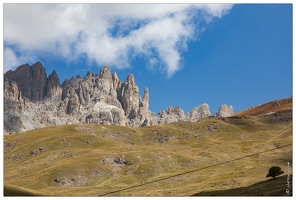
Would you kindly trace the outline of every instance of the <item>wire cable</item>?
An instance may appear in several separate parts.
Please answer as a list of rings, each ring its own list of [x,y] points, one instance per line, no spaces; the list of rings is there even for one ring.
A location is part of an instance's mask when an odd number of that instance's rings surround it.
[[[281,146],[271,149],[270,149],[263,151],[254,153],[241,157],[230,160],[212,165],[196,169],[181,173],[166,177],[154,180],[153,180],[139,184],[121,189],[105,193],[100,195],[100,194],[97,196],[104,196],[116,193],[127,190],[139,187],[153,183],[159,182],[165,180],[176,177],[191,173],[205,169],[221,165],[239,160],[261,154],[283,148],[289,146],[293,145],[292,144],[288,144],[286,145]]]

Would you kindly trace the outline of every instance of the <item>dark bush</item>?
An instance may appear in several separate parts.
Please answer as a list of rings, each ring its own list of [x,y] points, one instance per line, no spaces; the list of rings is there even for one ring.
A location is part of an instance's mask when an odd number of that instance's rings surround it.
[[[271,178],[275,179],[275,177],[280,175],[284,173],[284,171],[281,171],[281,168],[277,166],[274,166],[270,168],[269,171],[269,173],[265,176],[268,177],[273,177]]]

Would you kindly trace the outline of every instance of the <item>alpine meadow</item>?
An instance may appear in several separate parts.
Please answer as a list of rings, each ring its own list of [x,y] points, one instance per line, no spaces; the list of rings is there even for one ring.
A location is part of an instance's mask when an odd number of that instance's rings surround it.
[[[293,153],[292,38],[292,4],[205,4],[105,3],[33,3],[3,3],[3,12],[3,187],[4,196],[75,197],[176,197],[199,196],[293,196]]]

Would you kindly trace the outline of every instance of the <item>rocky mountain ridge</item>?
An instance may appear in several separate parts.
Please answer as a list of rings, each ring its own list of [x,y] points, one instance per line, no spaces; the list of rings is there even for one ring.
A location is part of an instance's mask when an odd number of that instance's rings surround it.
[[[90,72],[82,79],[79,75],[75,78],[67,79],[61,84],[57,73],[54,71],[47,77],[45,68],[39,61],[31,66],[27,64],[19,66],[15,71],[9,71],[4,74],[4,133],[13,133],[26,131],[46,126],[60,125],[65,124],[94,123],[136,127],[146,126],[169,123],[180,121],[187,121],[194,122],[211,115],[208,104],[204,104],[194,108],[185,115],[183,110],[178,106],[174,109],[171,105],[165,110],[161,111],[157,116],[149,110],[149,95],[148,88],[144,89],[143,99],[141,96],[132,74],[129,73],[125,81],[120,81],[116,73],[111,73],[110,68],[106,66],[102,68],[99,74],[94,74]],[[231,106],[226,106],[227,109],[221,108],[217,111],[216,116],[221,117],[226,117],[234,113]]]

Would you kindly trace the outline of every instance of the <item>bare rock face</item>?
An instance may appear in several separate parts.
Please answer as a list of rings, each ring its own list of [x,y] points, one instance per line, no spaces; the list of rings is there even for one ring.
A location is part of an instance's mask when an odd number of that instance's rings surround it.
[[[17,101],[22,99],[22,95],[20,90],[19,92],[18,84],[14,81],[6,79],[4,82],[4,97],[5,97],[12,100],[13,101]]]
[[[126,80],[123,82],[119,84],[117,83],[115,73],[113,80],[113,82],[118,91],[117,95],[118,99],[121,103],[123,109],[128,119],[127,121],[127,125],[133,127],[152,125],[156,124],[157,118],[156,120],[156,116],[153,113],[148,110],[149,104],[149,97],[148,88],[145,88],[144,93],[144,99],[142,99],[139,93],[139,90],[135,83],[134,76],[131,74],[128,75]],[[118,87],[116,86],[119,85]]]
[[[80,101],[79,103],[79,98],[77,94],[74,89],[75,88],[70,88],[69,91],[69,98],[66,99],[66,106],[67,104],[66,109],[66,113],[69,114],[73,113],[75,111],[79,111]]]
[[[115,106],[109,105],[104,103],[100,103],[98,101],[93,108],[93,112],[84,119],[86,119],[86,123],[92,123],[105,124],[114,125],[125,126],[125,118],[124,111],[121,109]]]
[[[11,70],[6,73],[5,76],[7,79],[15,81],[18,85],[21,92],[22,92],[23,96],[31,100],[32,101],[38,101],[43,100],[46,94],[47,84],[47,79],[45,71],[45,69],[40,62],[37,62],[30,67],[28,64],[20,66],[13,73]]]
[[[127,77],[127,78],[121,85],[121,87],[119,91],[119,99],[125,112],[125,115],[129,117],[128,118],[132,119],[136,117],[135,115],[139,106],[140,101],[141,103],[141,98],[139,92],[139,90],[135,83],[134,78],[135,77],[131,74],[130,73]]]
[[[4,116],[4,133],[14,133],[19,132],[22,127],[22,123],[21,114],[23,111],[25,106],[24,101],[22,97],[21,91],[19,91],[19,88],[16,82],[11,80],[5,79],[7,80],[4,80]]]
[[[185,119],[185,121],[192,122],[196,122],[203,118],[210,116],[211,116],[210,109],[209,110],[209,105],[205,103],[200,106],[195,107],[190,111],[186,114]]]
[[[80,123],[98,123],[105,124],[120,125],[124,126],[126,121],[126,117],[124,114],[121,104],[117,98],[117,92],[114,90],[112,78],[110,74],[110,68],[106,66],[107,67],[102,68],[99,75],[88,72],[86,76],[83,78],[78,77],[67,80],[62,84],[63,91],[62,94],[62,100],[61,109],[66,111],[66,113],[71,115],[78,119],[80,119]]]
[[[215,115],[219,118],[229,117],[230,116],[234,114],[234,112],[232,106],[230,105],[223,104],[223,106],[222,104],[218,110]]]
[[[141,123],[143,123],[146,118],[149,118],[149,114],[150,115],[148,111],[150,110],[148,110],[149,104],[149,97],[148,88],[145,88],[144,91],[144,97],[142,102],[141,100],[139,104],[138,117]]]
[[[114,91],[116,91],[117,93],[120,83],[120,81],[118,77],[116,72],[115,71],[112,75],[112,82]]]
[[[55,98],[59,98],[61,96],[62,90],[60,85],[60,81],[58,76],[55,70],[54,70],[50,76],[48,77],[46,91],[47,91],[46,94],[46,98],[52,99]]]
[[[185,119],[184,111],[182,110],[181,110],[180,106],[178,106],[175,108],[174,108],[171,106],[170,105],[167,109],[160,112],[159,111],[158,118],[158,124],[162,124],[171,123],[175,122],[182,121]]]
[[[142,99],[139,93],[139,89],[135,83],[133,75],[129,74],[124,82],[121,82],[115,72],[111,75],[110,68],[106,66],[102,68],[99,75],[88,72],[84,79],[79,76],[66,79],[61,86],[60,81],[56,71],[53,71],[51,75],[47,78],[44,68],[41,63],[37,63],[31,66],[27,65],[22,65],[14,71],[9,71],[4,75],[5,79],[5,111],[4,115],[5,126],[4,128],[8,133],[29,130],[45,126],[80,123],[95,123],[135,127],[146,126],[157,124],[157,117],[148,109],[149,105],[149,95],[147,87],[144,91],[144,98]]]
[[[47,78],[44,67],[38,62],[30,66],[26,64],[19,67],[14,71],[8,71],[4,76],[4,133],[13,133],[26,131],[47,126],[60,125],[67,124],[92,123],[116,125],[134,127],[149,126],[159,124],[171,123],[181,121],[187,121],[194,122],[211,115],[208,104],[204,104],[193,109],[185,115],[183,110],[178,106],[174,109],[171,105],[165,110],[161,111],[157,116],[149,110],[149,93],[148,88],[144,88],[143,100],[140,94],[133,75],[129,74],[125,81],[121,82],[115,72],[111,75],[110,68],[107,66],[102,68],[99,74],[94,74],[90,72],[83,78],[79,76],[66,79],[61,86],[58,74],[54,70]],[[216,115],[219,117],[225,117],[233,114],[232,106],[222,105]]]

